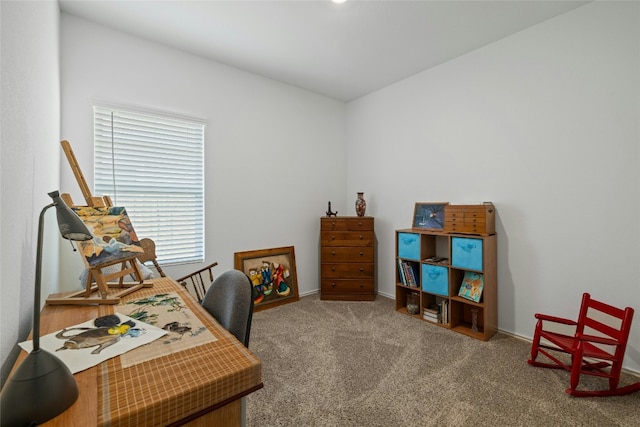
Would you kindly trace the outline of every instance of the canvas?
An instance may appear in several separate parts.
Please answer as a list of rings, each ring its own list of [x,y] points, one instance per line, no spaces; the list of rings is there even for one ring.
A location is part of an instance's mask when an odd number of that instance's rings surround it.
[[[134,257],[144,252],[127,213],[125,207],[76,207],[72,208],[84,222],[92,233],[93,239],[85,241],[76,242],[89,267],[95,267]]]

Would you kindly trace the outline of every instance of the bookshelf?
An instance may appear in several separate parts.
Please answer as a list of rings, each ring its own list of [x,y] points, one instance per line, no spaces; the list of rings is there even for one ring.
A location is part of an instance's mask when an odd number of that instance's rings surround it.
[[[396,310],[405,314],[480,340],[489,340],[497,332],[497,238],[493,226],[469,229],[469,232],[453,231],[445,224],[442,230],[428,230],[415,228],[395,230],[396,250],[395,282]],[[467,284],[465,297],[458,295],[463,281]],[[473,285],[483,282],[479,299],[477,289]],[[419,306],[418,312],[414,314],[416,299]],[[456,214],[460,212],[460,207],[456,205]],[[407,304],[411,308],[407,312]]]

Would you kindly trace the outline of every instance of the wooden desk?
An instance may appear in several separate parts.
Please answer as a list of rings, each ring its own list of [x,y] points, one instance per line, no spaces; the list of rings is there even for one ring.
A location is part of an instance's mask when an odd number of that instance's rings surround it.
[[[123,368],[119,356],[74,375],[79,388],[79,398],[68,410],[43,425],[64,427],[77,426],[166,426],[170,425],[209,426],[241,426],[241,404],[240,398],[262,388],[262,365],[260,360],[219,324],[179,285],[170,278],[155,279],[153,288],[144,288],[124,297],[123,301],[132,300],[167,292],[176,292],[188,307],[218,340]],[[79,306],[75,305],[46,305],[41,314],[41,331],[43,335],[114,312],[114,305]],[[27,355],[23,350],[18,363]]]

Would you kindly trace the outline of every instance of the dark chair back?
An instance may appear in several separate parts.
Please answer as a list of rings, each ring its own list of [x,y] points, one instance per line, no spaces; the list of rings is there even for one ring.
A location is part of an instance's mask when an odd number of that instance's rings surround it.
[[[254,305],[252,293],[253,289],[251,282],[247,275],[238,270],[229,270],[217,277],[206,292],[201,304],[219,323],[236,337],[241,342],[248,348],[252,317]]]
[[[184,287],[188,291],[195,296],[198,302],[202,302],[205,294],[209,286],[213,283],[214,279],[213,268],[219,263],[214,262],[202,268],[183,277],[176,279],[176,281]]]
[[[167,277],[157,261],[155,251],[156,247],[155,243],[152,239],[148,238],[144,238],[139,241],[140,245],[145,252],[137,257],[142,264],[146,264],[147,261],[151,261],[153,265],[159,273],[161,277]]]

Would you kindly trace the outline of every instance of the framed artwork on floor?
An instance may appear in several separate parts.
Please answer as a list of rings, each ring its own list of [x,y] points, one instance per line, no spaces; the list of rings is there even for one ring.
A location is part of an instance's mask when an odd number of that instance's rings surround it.
[[[254,311],[258,311],[287,303],[294,302],[299,300],[294,248],[293,246],[279,248],[256,250],[234,253],[234,268],[243,272],[249,277],[253,285]]]

